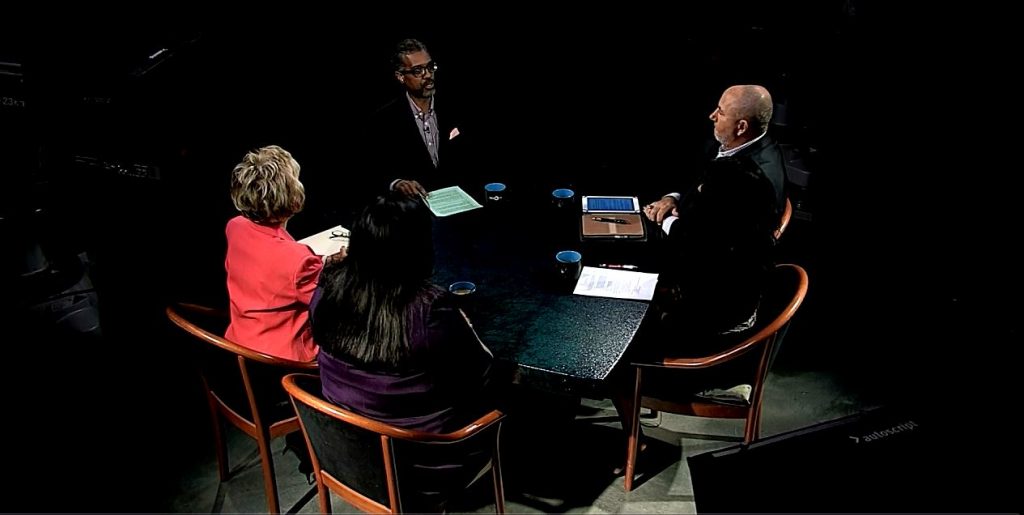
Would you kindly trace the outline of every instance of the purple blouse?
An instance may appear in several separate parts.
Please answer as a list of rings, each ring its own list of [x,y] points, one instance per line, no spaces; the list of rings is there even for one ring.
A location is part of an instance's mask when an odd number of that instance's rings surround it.
[[[446,293],[437,298],[421,298],[410,323],[411,359],[401,370],[370,370],[341,356],[332,356],[323,348],[318,356],[324,396],[331,401],[367,417],[408,429],[439,433],[449,432],[460,428],[483,414],[488,407],[485,391],[489,376],[492,356],[457,309],[452,306],[450,297]]]

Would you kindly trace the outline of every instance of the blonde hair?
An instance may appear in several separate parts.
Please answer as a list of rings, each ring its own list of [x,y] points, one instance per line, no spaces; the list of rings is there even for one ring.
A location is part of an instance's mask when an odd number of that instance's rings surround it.
[[[277,224],[285,222],[292,216],[302,210],[305,198],[304,187],[298,179],[300,166],[290,153],[279,146],[271,145],[246,154],[242,161],[233,168],[230,189],[231,198],[235,208],[245,217],[258,223],[267,224]]]

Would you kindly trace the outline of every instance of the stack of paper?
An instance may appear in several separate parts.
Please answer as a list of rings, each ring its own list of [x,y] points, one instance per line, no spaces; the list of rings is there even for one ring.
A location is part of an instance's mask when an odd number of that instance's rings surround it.
[[[315,254],[322,256],[332,255],[340,251],[343,246],[347,248],[349,241],[349,237],[350,231],[342,226],[339,225],[297,241],[311,247]]]
[[[625,270],[590,267],[584,267],[573,294],[591,296],[650,301],[653,297],[659,274],[638,272]]]

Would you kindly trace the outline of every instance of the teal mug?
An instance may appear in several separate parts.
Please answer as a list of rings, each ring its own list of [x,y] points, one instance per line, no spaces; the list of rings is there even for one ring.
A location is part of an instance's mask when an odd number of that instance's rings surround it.
[[[560,279],[567,282],[574,282],[580,277],[582,270],[582,255],[578,251],[570,250],[563,250],[555,254],[557,272]]]

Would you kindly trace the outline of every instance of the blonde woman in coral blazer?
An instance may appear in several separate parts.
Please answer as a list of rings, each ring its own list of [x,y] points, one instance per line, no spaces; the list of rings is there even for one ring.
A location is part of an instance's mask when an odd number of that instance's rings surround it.
[[[299,361],[312,361],[320,349],[313,340],[309,322],[309,303],[323,265],[323,259],[305,245],[295,241],[286,229],[286,222],[303,208],[305,197],[303,185],[298,179],[300,167],[290,153],[277,146],[268,146],[247,154],[231,173],[231,198],[240,215],[231,219],[226,226],[227,250],[225,264],[230,305],[230,322],[225,337],[249,348],[279,357]]]

